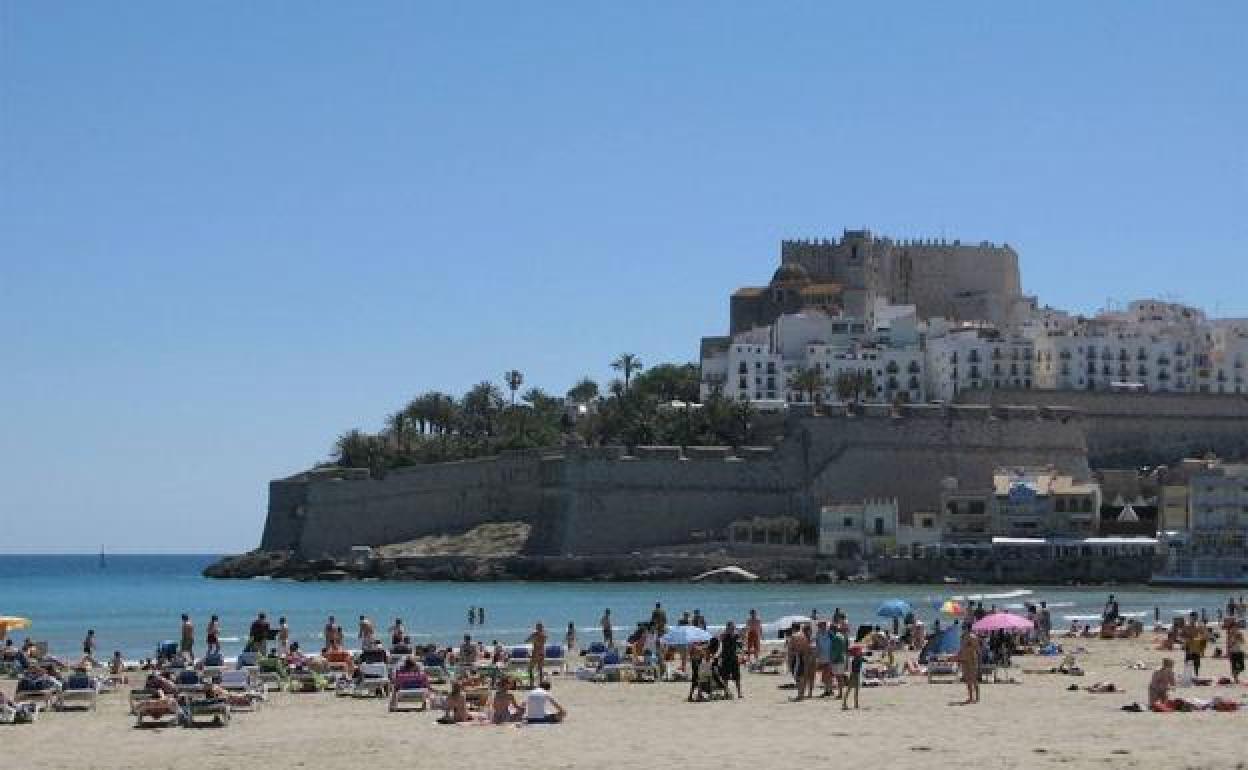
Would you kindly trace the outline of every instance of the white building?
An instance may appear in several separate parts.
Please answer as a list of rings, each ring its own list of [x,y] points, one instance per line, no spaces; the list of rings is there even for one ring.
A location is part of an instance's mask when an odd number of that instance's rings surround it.
[[[831,504],[821,508],[818,548],[818,555],[839,558],[856,558],[891,553],[896,547],[898,526],[898,503],[895,498],[885,499],[867,499],[860,502]]]

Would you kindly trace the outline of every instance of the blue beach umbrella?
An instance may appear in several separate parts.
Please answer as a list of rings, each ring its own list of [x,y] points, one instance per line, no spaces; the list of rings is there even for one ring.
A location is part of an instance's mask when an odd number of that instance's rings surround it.
[[[686,625],[673,627],[661,637],[660,641],[664,644],[670,646],[687,646],[691,644],[702,643],[711,640],[712,634],[696,626]]]
[[[906,601],[899,599],[890,599],[881,604],[877,611],[878,616],[890,618],[900,618],[913,611],[911,605]]]

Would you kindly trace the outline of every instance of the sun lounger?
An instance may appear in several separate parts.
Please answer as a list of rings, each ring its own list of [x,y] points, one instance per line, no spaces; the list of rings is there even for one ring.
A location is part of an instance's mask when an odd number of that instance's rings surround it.
[[[567,653],[566,648],[562,645],[547,645],[543,662],[543,673],[549,671],[560,674],[567,673]]]
[[[210,723],[217,726],[227,726],[231,719],[231,709],[227,699],[199,699],[189,701],[184,709],[185,719],[182,725],[189,727]]]
[[[607,652],[607,648],[605,644],[601,642],[595,642],[590,644],[589,648],[584,653],[584,657],[586,665],[591,668],[597,668],[601,663],[603,657]]]
[[[132,692],[131,711],[136,717],[136,726],[143,726],[145,719],[161,723],[171,718],[177,720],[181,720],[181,709],[177,701],[169,697],[165,697],[158,693],[152,693],[145,699],[135,702]]]
[[[934,658],[927,663],[927,675],[929,683],[948,682],[957,683],[961,676],[960,666],[956,660],[947,658]]]
[[[15,706],[11,705],[0,706],[0,724],[25,724],[32,723],[38,718],[39,708],[37,704],[20,704]]]
[[[449,681],[451,677],[451,673],[443,658],[436,655],[426,655],[423,660],[423,665],[425,672],[429,678],[431,684],[444,684]]]
[[[401,673],[396,676],[394,684],[395,688],[394,699],[391,706],[391,711],[404,711],[408,705],[415,705],[418,712],[428,709],[431,696],[429,688],[424,686],[415,677]]]
[[[361,665],[358,673],[360,678],[354,683],[352,694],[356,697],[384,697],[389,695],[391,685],[388,666],[383,663],[366,663]]]
[[[175,684],[179,693],[184,694],[193,694],[202,692],[204,683],[203,679],[197,670],[184,670],[179,673],[175,679]]]
[[[527,670],[531,656],[531,649],[529,645],[519,645],[508,648],[507,667],[510,670]]]
[[[19,680],[13,699],[17,703],[28,703],[41,705],[45,708],[50,708],[60,693],[60,686],[54,679],[46,678],[36,683],[32,683],[27,679]]]
[[[64,687],[55,700],[55,708],[60,711],[75,709],[95,710],[99,691],[99,683],[95,678],[82,674],[75,674],[67,679]]]
[[[309,670],[303,670],[292,673],[288,686],[289,691],[293,693],[301,693],[320,692],[328,688],[329,683],[326,677],[317,672]]]
[[[254,709],[256,704],[266,699],[267,693],[246,671],[237,670],[223,672],[220,683],[222,688],[232,696],[243,696],[249,705],[244,706],[241,701],[231,696],[231,706],[236,709]]]

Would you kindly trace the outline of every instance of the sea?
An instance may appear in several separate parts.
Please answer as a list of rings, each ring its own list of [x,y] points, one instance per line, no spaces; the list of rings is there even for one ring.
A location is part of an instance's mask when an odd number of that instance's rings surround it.
[[[320,650],[326,617],[334,614],[351,642],[361,614],[369,615],[381,632],[400,617],[417,643],[451,644],[468,634],[485,641],[519,642],[539,620],[560,640],[570,622],[576,626],[581,645],[600,638],[599,619],[609,607],[620,635],[648,617],[656,602],[662,603],[672,621],[683,611],[701,610],[712,624],[743,620],[753,608],[765,622],[816,611],[822,617],[842,608],[854,624],[892,622],[875,616],[880,603],[892,598],[907,600],[930,626],[945,598],[984,595],[984,605],[1020,610],[1025,602],[1048,601],[1056,627],[1068,627],[1071,621],[1096,624],[1109,593],[1115,593],[1122,612],[1150,623],[1157,612],[1166,622],[1176,615],[1204,608],[1212,618],[1230,594],[1214,589],[1167,589],[1142,586],[1076,587],[848,584],[555,583],[539,582],[304,582],[271,579],[223,580],[206,578],[200,573],[217,555],[17,555],[0,555],[0,614],[30,618],[30,629],[10,633],[13,638],[47,641],[53,654],[76,657],[87,629],[95,629],[101,656],[117,650],[130,660],[152,656],[161,640],[178,639],[181,613],[192,616],[199,646],[210,615],[220,615],[224,653],[236,654],[257,611],[288,619],[293,637],[306,649]],[[485,609],[485,624],[468,624],[469,607]]]

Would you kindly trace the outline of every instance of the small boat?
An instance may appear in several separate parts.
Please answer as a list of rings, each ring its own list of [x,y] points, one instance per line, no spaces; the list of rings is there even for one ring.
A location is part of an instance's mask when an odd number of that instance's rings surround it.
[[[759,576],[740,567],[734,565],[714,569],[700,574],[690,579],[694,582],[731,582],[744,581],[749,582],[758,580]]]

